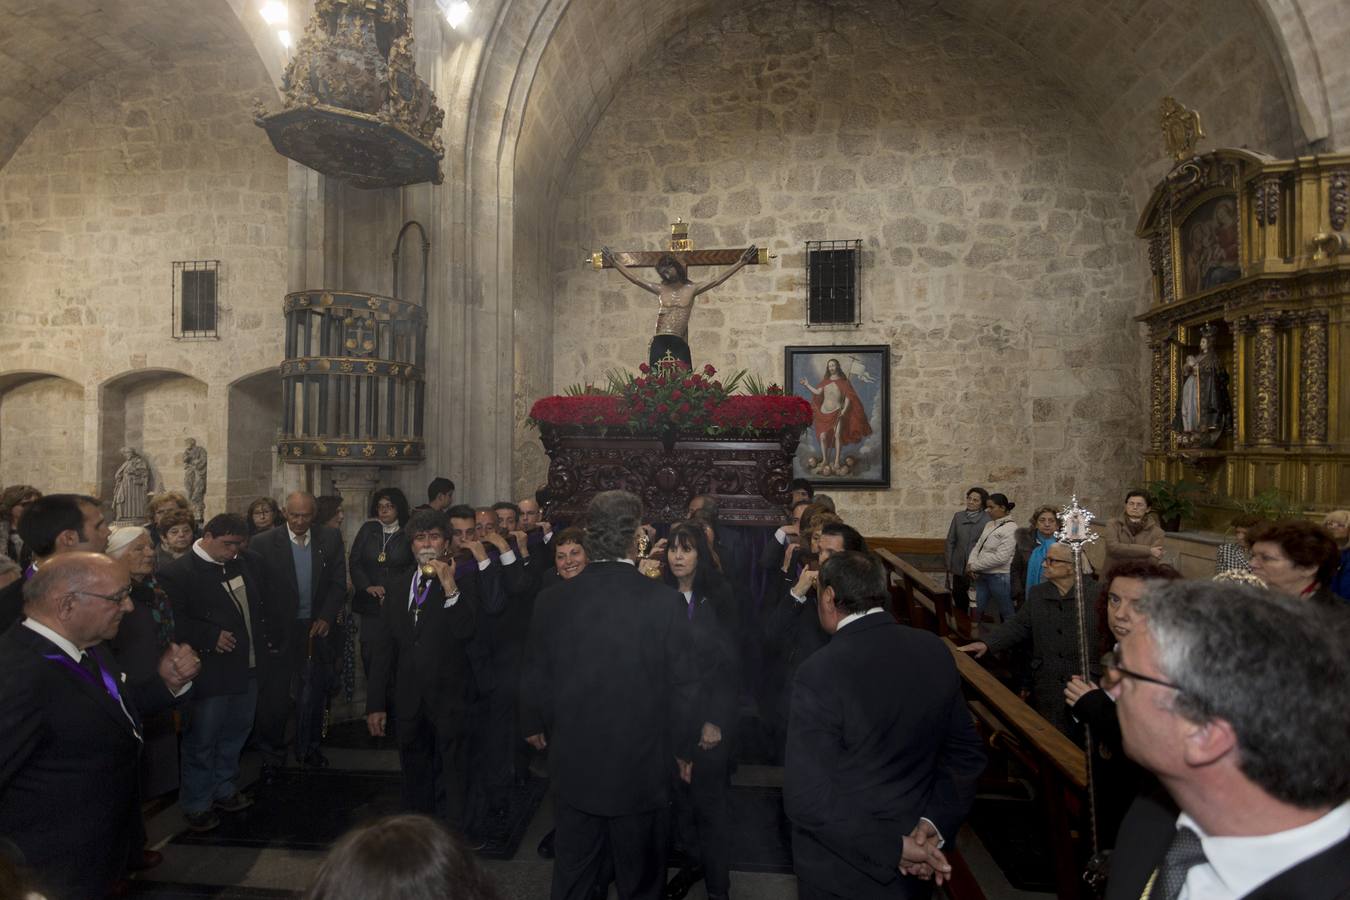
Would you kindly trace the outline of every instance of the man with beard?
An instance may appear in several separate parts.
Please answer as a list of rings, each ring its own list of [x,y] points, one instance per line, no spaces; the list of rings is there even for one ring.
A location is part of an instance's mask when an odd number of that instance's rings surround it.
[[[374,648],[367,694],[367,725],[372,736],[384,736],[389,721],[385,704],[389,677],[397,665],[395,695],[396,727],[403,781],[403,805],[410,810],[436,816],[457,832],[463,832],[468,760],[467,714],[476,689],[468,648],[475,630],[479,603],[476,577],[457,581],[446,515],[434,510],[417,510],[406,526],[418,567],[391,585],[381,609],[384,631]]]

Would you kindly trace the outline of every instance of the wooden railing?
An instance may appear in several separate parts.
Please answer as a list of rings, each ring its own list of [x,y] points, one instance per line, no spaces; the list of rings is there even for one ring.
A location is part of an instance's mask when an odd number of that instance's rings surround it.
[[[1085,753],[974,659],[955,647],[974,639],[975,630],[964,602],[955,602],[947,587],[898,556],[895,550],[878,542],[873,547],[887,569],[893,614],[898,621],[944,636],[955,659],[969,707],[992,750],[1013,758],[1034,774],[1046,812],[1047,840],[1054,856],[1057,896],[1068,899],[1089,896],[1080,874],[1086,856],[1080,838],[1086,806],[1087,774]],[[954,879],[946,886],[947,895],[955,900],[984,897],[959,854],[952,862]]]

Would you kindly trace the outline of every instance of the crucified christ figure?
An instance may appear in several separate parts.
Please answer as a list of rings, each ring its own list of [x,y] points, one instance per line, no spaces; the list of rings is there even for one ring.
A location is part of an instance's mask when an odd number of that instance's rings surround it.
[[[657,295],[659,308],[655,335],[649,347],[649,364],[654,366],[667,352],[692,368],[691,356],[688,341],[688,325],[695,297],[722,284],[747,264],[757,260],[758,247],[751,245],[734,264],[719,276],[700,284],[688,280],[686,266],[675,255],[667,254],[660,257],[654,267],[661,280],[657,282],[644,282],[607,247],[602,248],[603,263],[614,266],[627,280],[643,289]]]

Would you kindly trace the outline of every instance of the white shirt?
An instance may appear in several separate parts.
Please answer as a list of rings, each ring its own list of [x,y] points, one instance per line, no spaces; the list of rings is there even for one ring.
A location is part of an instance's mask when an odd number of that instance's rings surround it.
[[[1236,837],[1211,837],[1184,812],[1179,815],[1176,825],[1190,827],[1200,838],[1207,862],[1191,867],[1178,900],[1235,900],[1248,894],[1277,875],[1322,852],[1350,835],[1350,800],[1307,825],[1268,835]]]
[[[780,545],[786,545],[788,536],[785,527],[779,527],[774,534],[775,541]]]
[[[418,582],[422,577],[420,571],[411,579],[407,609],[413,610],[416,595]],[[460,591],[457,589],[454,593],[446,597],[443,607],[448,609],[454,606],[460,598]]]
[[[852,622],[862,618],[868,615],[884,612],[884,608],[879,606],[867,609],[863,612],[850,614],[841,619],[836,627],[836,632]]]
[[[66,638],[45,625],[30,618],[26,618],[21,623],[26,627],[42,636],[57,646],[76,663],[79,664],[84,652]]]
[[[250,671],[256,667],[256,654],[255,643],[252,638],[251,612],[248,601],[245,584],[241,575],[237,575],[227,581],[222,581],[222,586],[236,606],[244,620],[245,630],[249,636],[249,665]],[[192,545],[193,552],[201,559],[224,570],[226,563],[213,559],[201,546],[201,538]]]
[[[307,547],[310,539],[310,531],[307,530],[303,535],[298,535],[290,529],[290,525],[287,525],[287,531],[291,542],[303,548]]]

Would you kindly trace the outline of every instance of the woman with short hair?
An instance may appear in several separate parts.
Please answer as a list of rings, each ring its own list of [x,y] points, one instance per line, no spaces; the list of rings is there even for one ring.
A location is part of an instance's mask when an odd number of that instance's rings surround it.
[[[387,586],[397,582],[415,566],[410,540],[403,528],[410,516],[409,504],[403,492],[395,487],[386,487],[373,492],[369,508],[369,520],[362,524],[353,541],[348,559],[353,591],[352,609],[359,614],[360,652],[364,671],[368,674],[371,661],[371,648],[382,635],[383,623],[380,613]]]
[[[1163,555],[1164,531],[1151,512],[1149,496],[1143,491],[1135,489],[1126,494],[1122,514],[1107,521],[1102,530],[1105,544],[1105,558],[1102,569],[1108,572],[1117,565],[1130,560],[1161,560]]]
[[[1219,545],[1216,550],[1215,574],[1231,571],[1250,573],[1249,557],[1250,551],[1249,534],[1257,528],[1265,524],[1263,518],[1254,514],[1244,513],[1233,518],[1231,525],[1234,532],[1234,540]]]
[[[130,573],[132,610],[123,616],[110,648],[123,672],[128,686],[135,687],[159,678],[158,667],[162,656],[169,648],[174,636],[174,616],[171,601],[155,580],[157,552],[151,541],[148,529],[140,526],[112,528],[105,554],[124,563]],[[172,710],[165,710],[143,716],[142,729],[146,752],[141,754],[142,768],[139,782],[143,794],[149,784],[178,785],[177,739]],[[159,852],[145,848],[146,839],[143,818],[135,820],[140,829],[139,842],[133,838],[128,868],[134,871],[157,866],[163,857]]]
[[[972,582],[967,573],[966,569],[971,551],[979,539],[985,526],[990,520],[986,509],[989,493],[983,487],[973,486],[965,493],[965,507],[954,514],[950,524],[944,547],[945,564],[949,575],[952,594],[958,604],[963,607],[968,603]]]
[[[247,509],[246,518],[248,525],[250,539],[257,534],[261,533],[281,524],[284,520],[280,507],[273,498],[264,496],[253,500]]]
[[[160,541],[155,553],[155,571],[160,570],[188,553],[195,539],[194,532],[194,522],[191,512],[173,507],[163,511],[158,521],[160,532]]]
[[[1342,601],[1329,586],[1340,563],[1341,549],[1329,533],[1320,526],[1305,520],[1284,520],[1261,528],[1250,535],[1252,547],[1250,564],[1252,573],[1263,580],[1271,590],[1296,598],[1303,598],[1330,606]]]
[[[1020,609],[1029,590],[1043,580],[1042,568],[1047,549],[1054,542],[1059,523],[1056,508],[1049,506],[1041,506],[1036,509],[1030,518],[1028,527],[1019,527],[1015,533],[1015,551],[1010,567],[1010,586],[1015,609]]]

